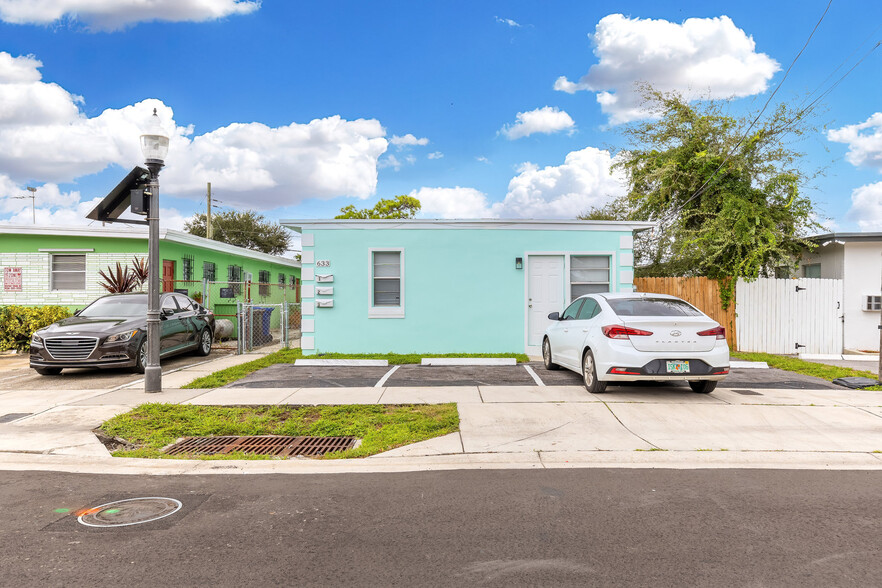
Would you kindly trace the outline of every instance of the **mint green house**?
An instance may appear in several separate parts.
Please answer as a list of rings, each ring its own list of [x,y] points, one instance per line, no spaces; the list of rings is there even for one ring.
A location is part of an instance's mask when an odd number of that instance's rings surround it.
[[[571,300],[585,293],[633,290],[633,232],[652,226],[646,223],[558,220],[285,220],[280,223],[302,234],[302,347],[305,354],[328,352],[417,352],[434,353],[523,352],[538,356],[549,312],[562,311]]]
[[[147,230],[131,228],[11,226],[0,224],[0,305],[62,305],[72,309],[81,308],[108,292],[101,287],[98,271],[117,264],[132,266],[133,257],[147,259]],[[235,301],[247,298],[257,303],[279,303],[284,295],[294,303],[300,275],[300,261],[271,255],[163,228],[160,232],[161,290],[184,292],[201,300],[212,309],[223,303],[235,309]],[[219,294],[220,287],[227,287],[231,298],[222,298]]]

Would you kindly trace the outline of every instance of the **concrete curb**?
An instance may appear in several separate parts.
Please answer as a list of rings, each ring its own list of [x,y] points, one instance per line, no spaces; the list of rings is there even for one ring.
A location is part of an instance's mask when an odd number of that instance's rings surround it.
[[[421,365],[426,366],[509,366],[518,364],[516,358],[421,358]]]
[[[307,459],[240,461],[162,460],[62,455],[42,455],[0,452],[0,471],[59,471],[72,473],[129,475],[286,474],[383,473],[475,469],[633,468],[686,469],[736,469],[882,470],[882,459],[869,453],[829,452],[707,451],[592,451],[586,452],[563,451],[524,453],[478,453],[404,458],[376,456],[370,458],[339,460],[321,460]]]
[[[306,366],[310,367],[331,366],[378,367],[388,367],[388,360],[364,359],[295,359],[294,366]]]

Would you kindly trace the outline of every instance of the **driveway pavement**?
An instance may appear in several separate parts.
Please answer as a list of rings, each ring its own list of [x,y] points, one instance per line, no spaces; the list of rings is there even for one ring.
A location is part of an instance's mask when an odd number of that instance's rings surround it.
[[[278,472],[299,473],[432,470],[436,469],[587,467],[746,467],[858,469],[882,469],[882,392],[851,390],[779,370],[736,369],[713,394],[697,395],[684,385],[613,386],[605,394],[588,394],[575,375],[565,371],[547,372],[537,365],[488,368],[402,366],[389,375],[390,368],[315,368],[272,366],[235,385],[211,390],[192,390],[176,388],[203,374],[254,359],[255,355],[225,357],[165,375],[163,393],[146,395],[140,383],[109,390],[0,390],[0,469],[57,469],[65,471],[105,473],[159,473]],[[105,420],[147,401],[209,405],[277,404],[357,404],[458,403],[460,432],[362,459],[212,462],[192,460],[145,460],[112,458],[90,430]]]
[[[581,377],[573,371],[562,369],[548,372],[540,361],[510,366],[432,366],[410,365],[379,367],[347,366],[296,366],[292,364],[276,364],[253,373],[229,385],[234,388],[326,388],[383,386],[388,387],[487,386],[582,386]],[[747,388],[840,389],[840,387],[824,380],[781,370],[759,369],[736,369],[719,384],[719,388]],[[608,390],[613,391],[622,388],[688,390],[686,383],[662,383],[649,382],[639,384],[611,385]]]

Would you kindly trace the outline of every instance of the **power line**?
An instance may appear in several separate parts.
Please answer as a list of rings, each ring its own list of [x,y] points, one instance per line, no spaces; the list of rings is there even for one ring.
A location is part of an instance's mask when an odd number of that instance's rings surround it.
[[[771,101],[783,84],[792,69],[809,44],[832,4],[832,0],[829,0],[825,9],[803,46],[794,58],[774,90],[768,98],[760,111],[753,120],[737,142],[728,152],[726,156],[715,171],[711,174],[692,196],[668,214],[663,216],[659,221],[659,225],[676,216],[692,201],[703,194],[709,186],[711,181],[715,179],[717,175],[729,160],[736,149],[741,145],[767,108]]]

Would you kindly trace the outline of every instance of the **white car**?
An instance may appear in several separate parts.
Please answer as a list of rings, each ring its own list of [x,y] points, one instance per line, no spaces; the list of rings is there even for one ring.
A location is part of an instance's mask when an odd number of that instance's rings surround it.
[[[553,370],[561,366],[581,374],[587,390],[592,393],[604,392],[608,383],[613,381],[668,380],[687,381],[694,392],[710,393],[729,372],[729,351],[725,336],[725,329],[718,323],[685,301],[670,295],[643,293],[603,293],[585,295],[576,299],[561,313],[553,312],[547,317],[554,322],[546,329],[542,345],[545,369]]]

